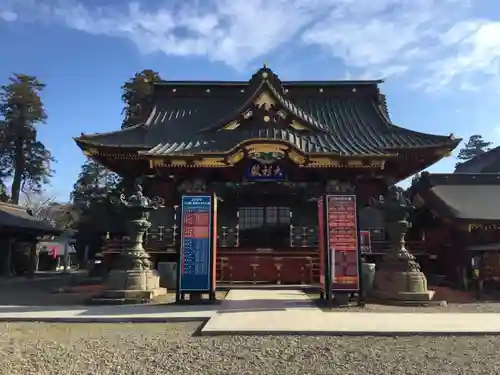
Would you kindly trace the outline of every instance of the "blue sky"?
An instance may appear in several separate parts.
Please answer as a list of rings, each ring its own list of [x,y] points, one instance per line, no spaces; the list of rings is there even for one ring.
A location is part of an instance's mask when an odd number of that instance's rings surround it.
[[[40,126],[39,135],[57,159],[56,174],[46,192],[66,201],[84,158],[70,137],[85,133],[108,131],[119,128],[122,119],[120,93],[121,84],[136,72],[146,68],[157,70],[168,80],[246,80],[265,61],[284,80],[387,78],[382,90],[387,96],[393,123],[415,130],[446,135],[450,133],[465,138],[477,132],[496,144],[500,142],[500,8],[495,0],[235,0],[202,1],[146,0],[131,2],[112,0],[0,0],[0,41],[2,48],[0,63],[0,82],[4,82],[12,72],[35,75],[48,85],[43,95],[49,117],[47,124]],[[431,168],[435,172],[452,172],[455,158],[447,158]]]

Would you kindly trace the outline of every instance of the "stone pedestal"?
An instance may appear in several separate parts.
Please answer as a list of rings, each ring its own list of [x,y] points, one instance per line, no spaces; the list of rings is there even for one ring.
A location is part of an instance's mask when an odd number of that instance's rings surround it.
[[[143,238],[146,231],[151,225],[149,221],[149,211],[161,207],[162,201],[158,200],[153,201],[143,196],[141,187],[136,184],[136,192],[127,199],[123,194],[120,198],[121,203],[125,206],[129,219],[128,224],[130,239],[130,245],[123,249],[120,255],[106,279],[104,287],[100,294],[92,299],[90,303],[107,304],[122,304],[145,303],[153,301],[156,297],[167,294],[167,288],[160,288],[160,275],[153,267],[149,255],[143,248]]]
[[[110,271],[103,290],[100,295],[93,299],[96,302],[110,303],[114,302],[118,304],[135,303],[144,303],[152,301],[156,297],[167,294],[167,288],[160,288],[160,278],[159,273],[155,270],[117,270]]]
[[[434,292],[427,289],[427,280],[424,274],[418,271],[402,272],[395,272],[391,270],[380,270],[376,272],[374,285],[375,287],[371,294],[375,298],[379,299],[399,301],[418,302],[426,302],[431,301],[434,295]]]
[[[401,220],[396,222],[389,222],[386,226],[393,243],[391,251],[380,264],[375,274],[374,287],[371,296],[379,299],[391,301],[407,303],[421,302],[423,303],[431,301],[435,292],[427,290],[427,280],[425,275],[421,272],[420,267],[416,259],[408,250],[405,245],[405,235],[409,225],[406,220]]]

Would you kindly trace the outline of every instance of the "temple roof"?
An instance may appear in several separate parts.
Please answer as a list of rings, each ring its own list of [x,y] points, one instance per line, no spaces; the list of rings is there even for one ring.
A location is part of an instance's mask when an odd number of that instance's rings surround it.
[[[0,229],[4,229],[18,231],[28,230],[48,234],[59,234],[61,231],[41,221],[28,213],[26,209],[20,206],[8,203],[0,202]]]
[[[131,128],[103,134],[83,135],[75,140],[79,144],[137,149],[148,155],[194,154],[206,152],[226,152],[247,139],[261,139],[286,141],[306,153],[330,153],[342,155],[381,155],[405,149],[440,148],[454,149],[461,140],[448,136],[439,136],[413,131],[396,126],[391,122],[384,97],[377,86],[382,81],[288,81],[282,81],[269,69],[265,67],[257,71],[248,82],[164,82],[156,84],[154,103],[148,118],[143,123]]]
[[[414,190],[421,198],[427,208],[436,213],[441,217],[451,219],[455,219],[468,222],[483,222],[500,221],[500,201],[497,196],[500,190],[500,175],[496,174],[435,174],[423,173]]]
[[[454,173],[500,173],[500,147],[496,147],[472,159],[462,163],[457,166]]]

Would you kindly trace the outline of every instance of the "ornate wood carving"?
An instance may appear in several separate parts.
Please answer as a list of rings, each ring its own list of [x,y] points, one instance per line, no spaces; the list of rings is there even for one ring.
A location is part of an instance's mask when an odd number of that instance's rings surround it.
[[[200,160],[196,160],[194,163],[195,166],[202,167],[226,167],[227,165],[222,157],[207,157]]]
[[[252,143],[254,144],[247,145],[246,148],[249,154],[256,153],[276,153],[284,155],[285,152],[288,148],[288,146],[281,143]]]
[[[264,108],[265,111],[270,111],[276,104],[276,102],[271,93],[264,91],[257,98],[254,102],[254,105],[258,108]]]

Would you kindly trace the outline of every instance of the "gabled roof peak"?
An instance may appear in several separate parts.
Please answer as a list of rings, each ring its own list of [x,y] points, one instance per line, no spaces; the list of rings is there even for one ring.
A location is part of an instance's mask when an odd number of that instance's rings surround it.
[[[254,73],[249,81],[249,87],[252,92],[254,92],[265,82],[274,88],[280,95],[284,95],[285,93],[282,83],[277,74],[276,74],[268,67],[266,62],[263,67],[258,70]]]
[[[315,132],[328,133],[328,129],[326,125],[321,123],[311,115],[288,99],[279,79],[269,68],[261,68],[252,77],[249,84],[250,89],[248,95],[236,109],[226,114],[226,116],[200,131],[201,134],[209,131],[234,130],[239,127],[242,121],[247,121],[253,118],[256,112],[260,112],[263,123],[267,123],[267,127],[282,124],[277,127],[290,127],[298,131],[311,131]]]

